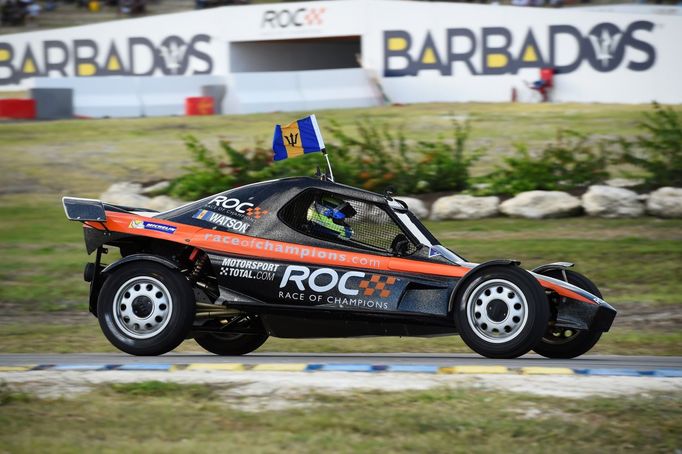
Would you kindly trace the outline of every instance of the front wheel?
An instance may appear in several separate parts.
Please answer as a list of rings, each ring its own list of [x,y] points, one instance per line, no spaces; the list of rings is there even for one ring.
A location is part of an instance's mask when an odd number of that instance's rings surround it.
[[[592,349],[599,340],[601,336],[602,332],[593,330],[578,330],[566,328],[554,327],[550,327],[537,345],[532,348],[537,353],[548,358],[567,359],[578,357]],[[571,270],[549,270],[542,275],[562,280],[566,280],[570,283],[599,297],[602,298],[602,294],[593,282],[581,274]]]
[[[549,317],[548,301],[542,288],[536,279],[525,270],[515,267],[490,267],[479,271],[458,294],[458,300],[455,312],[455,321],[459,334],[468,346],[481,355],[492,358],[513,358],[523,355],[539,342],[545,332]]]

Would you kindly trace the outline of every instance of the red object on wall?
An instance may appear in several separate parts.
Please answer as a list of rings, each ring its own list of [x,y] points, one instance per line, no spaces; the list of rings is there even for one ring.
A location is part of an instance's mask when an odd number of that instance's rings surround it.
[[[550,88],[554,87],[553,86],[554,69],[552,68],[542,68],[540,71],[540,79],[545,82],[545,87]]]
[[[187,97],[185,103],[185,114],[189,116],[208,115],[213,115],[215,111],[214,106],[214,99],[211,97]]]
[[[0,118],[21,119],[34,119],[36,116],[36,101],[32,99],[0,99]]]

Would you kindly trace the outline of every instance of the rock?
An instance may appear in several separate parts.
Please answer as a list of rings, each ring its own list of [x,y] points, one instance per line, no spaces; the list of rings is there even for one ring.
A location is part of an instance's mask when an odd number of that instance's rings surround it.
[[[162,181],[157,183],[143,188],[140,192],[141,194],[151,196],[163,194],[170,186],[170,181]]]
[[[648,213],[654,216],[669,218],[682,218],[682,188],[668,187],[663,187],[649,194],[649,197],[646,204],[646,208]]]
[[[618,178],[614,178],[606,181],[605,182],[606,185],[614,187],[619,187],[623,188],[634,187],[644,184],[644,179],[636,179]]]
[[[127,182],[119,182],[113,184],[106,190],[104,194],[140,194],[142,190],[142,185],[137,183]]]
[[[106,192],[101,195],[100,199],[105,202],[116,205],[119,205],[132,208],[148,208],[151,199],[148,197],[132,193],[114,193]]]
[[[505,214],[510,216],[536,219],[565,217],[579,214],[582,206],[580,199],[564,192],[558,191],[546,191],[536,190],[520,193],[511,199],[507,200],[500,205],[500,211]]]
[[[582,196],[583,207],[588,215],[608,218],[635,217],[641,216],[644,212],[644,206],[638,199],[638,194],[633,191],[626,189],[600,185],[594,185],[589,187],[588,191]]]
[[[144,189],[140,183],[120,182],[112,185],[99,198],[105,202],[132,208],[142,208],[157,211],[166,211],[175,208],[184,204],[184,202],[162,195],[151,198],[141,194],[144,193],[151,194],[163,190],[168,187],[169,182],[162,182]],[[165,188],[161,183],[166,183]],[[156,187],[153,191],[149,189]]]
[[[406,203],[409,209],[416,217],[420,219],[429,217],[429,212],[424,202],[419,199],[411,197],[398,197],[398,199]]]
[[[494,216],[498,214],[499,198],[495,196],[483,197],[476,197],[468,195],[454,195],[440,198],[433,204],[431,212],[431,220],[458,219],[477,219]]]
[[[108,203],[129,207],[142,208],[146,208],[146,206],[149,202],[149,198],[139,194],[142,188],[140,184],[128,182],[120,182],[111,185],[100,197],[101,200]]]
[[[185,203],[167,196],[162,195],[151,198],[145,207],[151,209],[162,212],[170,210],[179,207]]]

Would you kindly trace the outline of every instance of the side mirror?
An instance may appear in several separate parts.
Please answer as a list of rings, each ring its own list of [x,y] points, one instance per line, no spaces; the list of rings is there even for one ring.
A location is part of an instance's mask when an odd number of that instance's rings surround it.
[[[391,247],[391,252],[395,255],[400,257],[406,255],[410,249],[411,244],[407,237],[401,233],[396,236],[392,242]]]

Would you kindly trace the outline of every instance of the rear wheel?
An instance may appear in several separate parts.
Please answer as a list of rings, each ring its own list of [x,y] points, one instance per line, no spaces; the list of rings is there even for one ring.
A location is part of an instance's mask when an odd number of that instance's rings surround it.
[[[520,267],[492,267],[481,270],[470,280],[458,295],[458,301],[455,310],[455,322],[461,337],[468,346],[481,355],[492,358],[515,358],[526,353],[539,342],[543,335],[548,322],[549,314],[548,302],[542,288],[534,277]]]
[[[250,326],[261,332],[253,334],[231,333],[197,333],[194,337],[195,341],[203,348],[208,351],[215,354],[225,356],[237,356],[249,353],[259,348],[268,338],[268,336],[259,319],[254,319]]]
[[[568,328],[554,327],[549,327],[540,342],[532,348],[536,353],[549,358],[568,359],[577,357],[591,350],[601,337],[602,332],[593,330],[577,330]],[[581,274],[571,270],[549,270],[542,275],[566,281],[601,298],[602,294],[593,282]]]
[[[109,341],[120,350],[133,355],[159,355],[175,349],[186,337],[193,323],[195,312],[195,297],[189,282],[182,274],[157,263],[143,261],[129,263],[114,271],[105,281],[99,294],[97,312],[101,329]]]

